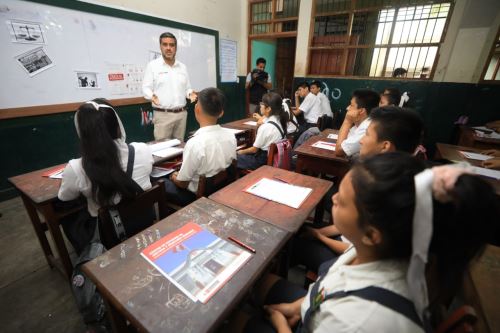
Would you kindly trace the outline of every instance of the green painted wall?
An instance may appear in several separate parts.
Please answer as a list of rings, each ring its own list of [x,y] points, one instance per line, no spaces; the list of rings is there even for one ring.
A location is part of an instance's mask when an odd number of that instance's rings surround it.
[[[277,48],[277,44],[276,40],[252,40],[251,49],[251,64],[252,68],[255,68],[256,60],[261,57],[266,58],[266,70],[269,74],[274,85],[276,77],[275,76],[275,64]]]

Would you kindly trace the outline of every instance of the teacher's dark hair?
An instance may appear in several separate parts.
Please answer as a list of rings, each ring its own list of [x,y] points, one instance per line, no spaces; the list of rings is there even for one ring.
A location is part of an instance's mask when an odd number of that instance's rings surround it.
[[[161,34],[159,38],[159,42],[161,45],[161,40],[164,38],[170,38],[174,39],[176,47],[177,45],[177,40],[174,34],[173,34],[169,32],[165,32]]]
[[[105,206],[113,203],[112,199],[118,194],[125,198],[133,198],[135,195],[135,191],[130,185],[130,179],[122,168],[119,151],[114,140],[119,139],[122,135],[117,117],[114,110],[108,107],[100,107],[97,111],[92,104],[84,103],[78,108],[76,116],[80,139],[80,145],[82,160],[82,166],[91,183],[91,192],[93,200],[100,206]],[[111,106],[105,99],[93,99],[98,104],[103,104]]]

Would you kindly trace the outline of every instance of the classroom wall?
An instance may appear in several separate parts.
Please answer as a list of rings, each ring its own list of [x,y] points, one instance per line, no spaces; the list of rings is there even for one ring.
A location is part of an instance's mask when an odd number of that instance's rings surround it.
[[[252,40],[251,52],[252,50],[251,60],[252,68],[256,64],[256,60],[262,56],[266,60],[266,71],[270,75],[272,83],[276,82],[275,69],[276,56],[277,48],[277,40],[264,40],[258,39],[260,40]]]

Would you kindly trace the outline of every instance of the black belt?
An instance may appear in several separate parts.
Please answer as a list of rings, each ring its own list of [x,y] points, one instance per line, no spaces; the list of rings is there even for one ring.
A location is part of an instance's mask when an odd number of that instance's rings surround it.
[[[184,111],[185,111],[185,109],[184,107],[173,109],[166,109],[154,107],[153,108],[154,111],[165,112],[178,113]]]

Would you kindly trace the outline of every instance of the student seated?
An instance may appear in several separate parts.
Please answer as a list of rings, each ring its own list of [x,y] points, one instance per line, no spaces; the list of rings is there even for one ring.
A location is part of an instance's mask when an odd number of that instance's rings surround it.
[[[363,137],[370,122],[369,116],[372,109],[378,106],[380,98],[378,94],[375,91],[367,89],[354,90],[350,103],[350,104],[347,108],[347,113],[338,134],[338,138],[336,146],[335,155],[341,157],[346,156],[351,158],[355,157],[359,154],[360,148],[359,140]]]
[[[297,122],[297,120],[294,114],[291,110],[291,104],[290,99],[286,98],[282,100],[282,105],[284,110],[288,117],[287,130],[287,134],[294,134],[298,132],[299,126]],[[257,123],[257,127],[261,125],[269,120],[266,116],[260,114],[260,110],[259,108],[259,113],[254,113],[253,116]]]
[[[321,113],[322,115],[326,115],[333,118],[333,114],[331,108],[330,102],[327,96],[321,92],[321,84],[320,82],[315,80],[316,81],[311,82],[310,87],[310,91],[319,98],[320,102],[321,109]]]
[[[361,147],[360,154],[360,158],[364,158],[378,154],[398,151],[413,154],[421,140],[421,134],[423,130],[423,122],[419,114],[413,110],[392,106],[375,108],[370,114],[371,122],[364,136],[360,141]],[[317,272],[321,264],[337,257],[347,249],[350,243],[340,233],[335,225],[330,225],[318,229],[310,228],[306,228],[305,233],[296,241],[297,249],[296,260],[312,271]],[[326,199],[325,208],[330,212],[332,208],[332,202]],[[328,199],[338,190],[334,186],[328,195]]]
[[[81,158],[70,160],[65,168],[58,196],[59,200],[66,201],[76,199],[81,195],[86,196],[88,213],[86,217],[81,216],[75,221],[64,221],[63,226],[66,235],[79,254],[90,242],[95,230],[98,212],[100,207],[119,203],[122,198],[133,198],[138,194],[137,185],[144,190],[151,188],[150,175],[153,163],[153,159],[150,147],[143,143],[133,143],[128,146],[126,142],[126,135],[121,121],[111,104],[104,99],[95,99],[81,105],[76,112],[74,119],[76,131],[80,141]],[[131,177],[126,173],[130,149],[134,149],[134,158],[131,171]]]
[[[423,332],[422,319],[427,309],[433,310],[439,304],[443,304],[460,289],[468,263],[480,254],[490,237],[497,211],[495,194],[491,186],[478,177],[466,174],[465,170],[448,166],[425,169],[422,161],[400,152],[377,155],[356,163],[342,180],[339,191],[333,198],[334,203],[333,214],[339,231],[351,240],[352,246],[311,285],[307,291],[273,275],[267,276],[259,285],[257,296],[265,306],[269,321],[265,321],[256,315],[244,324],[244,332],[269,332],[273,328],[278,332],[292,332],[297,325],[310,332]],[[432,270],[437,273],[427,300],[426,265],[428,258],[433,263]],[[391,295],[394,302],[387,302],[387,295]]]
[[[380,96],[380,100],[379,105],[380,107],[385,106],[399,106],[399,105],[401,98],[401,92],[396,88],[386,88]]]
[[[319,98],[310,91],[310,87],[308,83],[304,81],[305,82],[300,83],[298,89],[295,93],[295,103],[296,107],[294,113],[299,120],[299,124],[301,127],[300,131],[301,133],[308,129],[308,128],[317,126],[318,118],[322,115],[321,102]],[[304,99],[301,104],[299,97]]]
[[[174,172],[165,183],[168,201],[181,206],[187,205],[196,199],[196,194],[198,187],[199,177],[203,175],[210,177],[229,167],[232,162],[236,157],[236,148],[237,144],[234,134],[224,129],[217,124],[218,119],[223,116],[225,102],[225,98],[222,92],[216,88],[207,88],[198,93],[198,100],[194,108],[195,117],[200,127],[191,138],[187,142],[184,148],[183,157],[183,162],[179,172]]]
[[[269,119],[258,128],[255,140],[252,147],[244,149],[238,151],[237,162],[237,167],[241,169],[247,169],[254,170],[267,163],[267,158],[269,147],[271,144],[276,142],[285,138],[286,134],[283,129],[287,129],[288,117],[283,107],[280,95],[274,92],[270,92],[263,95],[260,105],[260,113]]]

